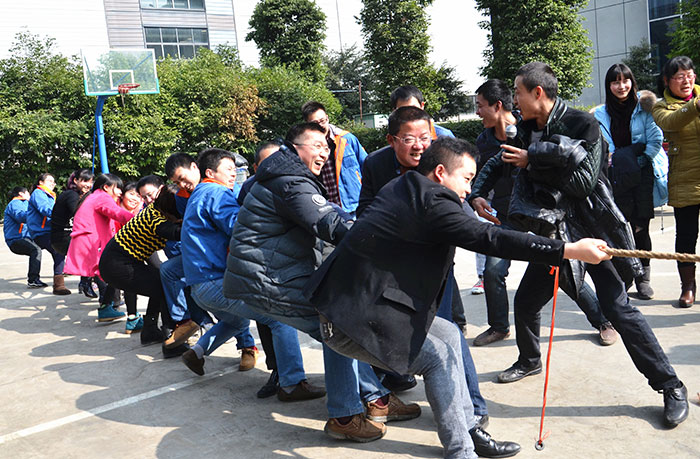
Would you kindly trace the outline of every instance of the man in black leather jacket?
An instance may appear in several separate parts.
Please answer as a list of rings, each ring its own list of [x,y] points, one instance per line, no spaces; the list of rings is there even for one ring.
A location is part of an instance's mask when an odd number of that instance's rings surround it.
[[[522,169],[516,178],[510,206],[510,221],[523,230],[565,241],[575,240],[581,237],[595,237],[605,240],[610,246],[625,249],[635,248],[630,227],[613,201],[609,183],[602,172],[605,161],[603,143],[595,117],[568,107],[557,96],[558,82],[550,66],[535,61],[520,68],[515,77],[515,100],[521,111],[523,122],[518,125],[519,136],[527,149],[503,145],[504,152],[490,160],[492,170],[498,170],[497,164],[506,162]],[[618,331],[635,365],[653,389],[664,393],[664,423],[671,428],[684,421],[688,414],[687,390],[679,379],[643,315],[630,304],[622,277],[634,277],[641,267],[637,259],[616,259],[616,266],[609,260],[597,265],[581,265],[566,260],[563,265],[561,285],[571,292],[577,292],[586,271],[591,276],[603,312]],[[514,299],[516,339],[520,354],[517,362],[498,376],[499,383],[513,382],[542,371],[539,346],[540,310],[552,298],[554,280],[547,265],[530,263]]]

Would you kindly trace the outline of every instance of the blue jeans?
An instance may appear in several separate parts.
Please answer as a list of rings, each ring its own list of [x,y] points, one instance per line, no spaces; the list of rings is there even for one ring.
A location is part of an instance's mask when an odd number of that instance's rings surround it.
[[[460,332],[461,354],[463,361],[462,365],[467,385],[473,406],[474,413],[477,415],[487,415],[488,411],[485,400],[480,392],[478,377],[468,344],[463,335]],[[443,294],[441,303],[436,315],[452,323],[452,314],[453,286],[457,284],[454,281],[454,272],[452,267],[446,280],[446,286]],[[458,327],[454,324],[457,329]]]
[[[210,341],[203,348],[210,353],[217,347],[231,337],[248,330],[249,320],[255,320],[268,326],[272,330],[274,347],[276,351],[278,372],[281,386],[293,386],[306,379],[301,352],[299,346],[297,331],[291,327],[257,313],[241,301],[227,299],[223,294],[223,278],[192,285],[192,294],[197,302],[220,318],[226,325],[217,328],[218,324],[213,327],[201,338]]]
[[[509,332],[509,302],[506,285],[506,277],[508,276],[511,260],[491,256],[487,256],[484,274],[484,286],[487,309],[488,322],[490,329],[504,333]],[[608,322],[602,311],[595,293],[588,283],[584,282],[578,294],[578,298],[574,300],[594,329],[599,329],[602,324]],[[502,223],[501,228],[511,230],[512,228]]]
[[[183,264],[181,255],[177,255],[161,264],[160,269],[160,275],[163,287],[167,307],[173,320],[179,322],[190,318],[198,324],[203,325],[212,323],[211,319],[207,313],[201,310],[192,299],[185,282]]]
[[[302,331],[323,344],[323,350],[325,374],[325,383],[327,394],[327,407],[330,418],[346,417],[366,412],[362,401],[371,401],[388,394],[390,391],[383,387],[372,370],[369,364],[352,359],[341,355],[331,349],[322,341],[318,314],[300,315],[298,310],[290,308],[288,315],[281,314],[279,304],[274,311],[259,305],[249,305],[250,309]],[[278,347],[275,343],[275,351],[277,352]]]

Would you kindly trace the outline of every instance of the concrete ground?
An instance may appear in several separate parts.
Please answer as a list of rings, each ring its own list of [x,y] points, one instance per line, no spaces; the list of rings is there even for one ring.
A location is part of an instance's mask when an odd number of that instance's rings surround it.
[[[163,360],[160,346],[141,347],[138,336],[124,335],[124,321],[105,325],[96,323],[96,303],[77,294],[78,277],[68,277],[67,285],[75,292],[69,296],[52,296],[50,289],[26,290],[27,259],[10,253],[3,241],[0,245],[0,341],[4,350],[0,355],[0,457],[125,458],[233,457],[238,458],[348,458],[441,457],[442,452],[421,382],[418,387],[401,395],[402,400],[420,403],[424,414],[416,420],[391,424],[384,439],[364,445],[337,441],[324,436],[325,399],[287,405],[272,398],[258,401],[254,394],[269,377],[262,357],[254,370],[239,374],[235,344],[227,344],[207,360],[205,377],[194,376],[178,359]],[[597,345],[597,335],[567,295],[559,294],[545,427],[551,433],[542,452],[534,448],[539,429],[544,373],[510,385],[495,384],[496,374],[517,360],[514,337],[487,347],[472,349],[483,393],[489,403],[491,422],[487,430],[496,438],[520,442],[523,448],[518,458],[700,458],[700,414],[697,394],[700,389],[700,304],[685,310],[671,306],[679,293],[679,281],[673,261],[653,260],[652,284],[657,296],[651,301],[632,300],[644,313],[692,398],[689,420],[671,431],[661,426],[662,396],[649,388],[644,378],[636,371],[621,342],[606,348]],[[476,279],[473,253],[459,251],[455,270],[467,311],[469,340],[487,328],[484,296],[471,296],[470,289]],[[672,213],[667,209],[652,222],[654,250],[673,251],[674,231]],[[306,369],[311,382],[323,383],[320,346],[302,337]],[[508,280],[511,296],[517,286],[525,264],[515,262]],[[51,257],[44,251],[43,278],[50,283]],[[543,326],[551,322],[551,305],[543,310]],[[544,353],[549,329],[542,327]]]

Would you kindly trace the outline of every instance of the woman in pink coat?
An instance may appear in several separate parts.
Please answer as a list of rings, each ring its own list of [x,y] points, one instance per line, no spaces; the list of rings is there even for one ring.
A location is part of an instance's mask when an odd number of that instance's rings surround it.
[[[122,193],[123,183],[120,178],[112,174],[102,174],[95,181],[91,193],[87,195],[79,206],[74,217],[70,244],[64,271],[73,274],[90,277],[99,275],[98,263],[103,249],[115,233],[114,222],[124,224],[133,217],[132,213],[120,207],[117,202]],[[112,321],[124,316],[123,312],[116,311],[113,304],[108,302],[114,295],[113,289],[109,288],[102,296],[98,312],[98,321],[103,322]]]

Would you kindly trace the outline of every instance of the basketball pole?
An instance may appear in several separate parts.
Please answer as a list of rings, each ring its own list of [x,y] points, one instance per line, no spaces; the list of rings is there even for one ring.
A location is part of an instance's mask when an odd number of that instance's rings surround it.
[[[109,169],[107,159],[107,155],[104,135],[103,116],[102,116],[104,104],[107,99],[108,95],[98,95],[97,105],[95,113],[96,130],[100,159],[102,173],[109,173]]]

